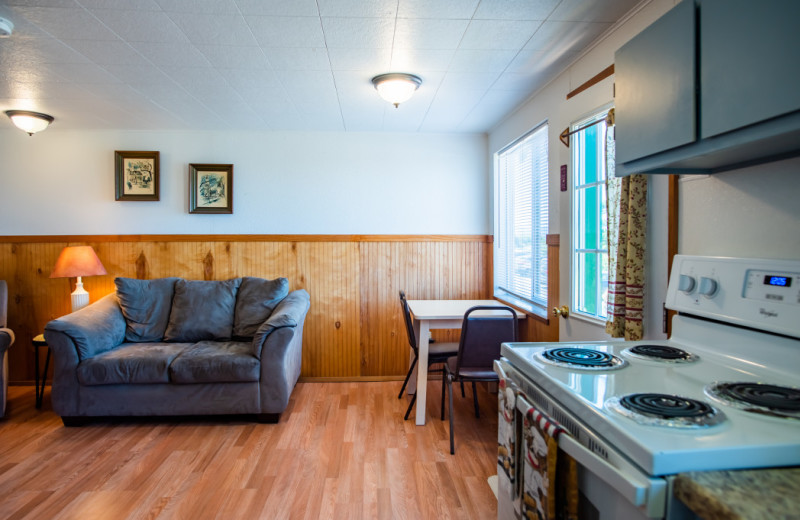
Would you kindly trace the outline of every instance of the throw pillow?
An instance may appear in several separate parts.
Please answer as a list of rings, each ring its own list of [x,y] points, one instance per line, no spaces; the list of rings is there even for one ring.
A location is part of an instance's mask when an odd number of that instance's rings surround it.
[[[115,283],[119,304],[126,322],[125,340],[129,342],[161,342],[168,324],[173,299],[174,287],[179,278],[164,278],[149,280],[142,280],[117,277]]]
[[[229,340],[232,335],[236,294],[242,278],[236,278],[225,281],[197,281],[177,280],[169,321],[164,337],[165,341],[193,342],[207,340]]]
[[[237,338],[252,338],[260,326],[272,313],[275,307],[289,294],[289,283],[287,278],[280,278],[269,280],[253,277],[244,277],[238,292],[236,300],[233,336]]]

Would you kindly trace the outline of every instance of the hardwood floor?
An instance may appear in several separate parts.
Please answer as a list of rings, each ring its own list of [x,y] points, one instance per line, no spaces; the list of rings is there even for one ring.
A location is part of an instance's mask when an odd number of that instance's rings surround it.
[[[251,519],[466,518],[483,519],[496,518],[496,499],[486,480],[496,472],[497,399],[479,386],[481,420],[474,417],[470,388],[465,399],[454,395],[456,455],[450,455],[447,421],[439,421],[440,382],[429,382],[428,423],[420,428],[402,418],[409,398],[396,399],[401,382],[359,383],[299,383],[278,425],[258,424],[246,418],[170,418],[103,421],[76,428],[65,428],[49,407],[49,386],[42,411],[34,409],[34,387],[10,387],[7,417],[0,420],[0,518],[9,519]]]

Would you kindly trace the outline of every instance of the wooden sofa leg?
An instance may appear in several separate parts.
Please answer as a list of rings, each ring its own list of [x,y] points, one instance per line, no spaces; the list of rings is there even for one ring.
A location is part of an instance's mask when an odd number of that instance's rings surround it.
[[[77,416],[62,416],[61,418],[63,423],[65,427],[77,427],[85,425],[89,422],[89,418],[85,417]]]
[[[281,413],[263,413],[261,414],[256,414],[256,421],[260,423],[269,424],[275,424],[279,422]]]

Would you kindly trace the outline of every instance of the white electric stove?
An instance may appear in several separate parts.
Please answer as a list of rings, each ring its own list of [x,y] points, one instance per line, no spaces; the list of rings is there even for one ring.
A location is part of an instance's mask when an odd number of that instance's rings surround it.
[[[679,313],[672,322],[673,335],[669,340],[628,342],[505,343],[496,370],[515,387],[518,402],[528,402],[552,418],[566,430],[558,444],[578,461],[584,516],[599,518],[692,518],[690,512],[670,498],[672,477],[680,472],[788,466],[800,466],[800,261],[675,256],[666,305]],[[500,518],[520,518],[518,483],[501,474]]]

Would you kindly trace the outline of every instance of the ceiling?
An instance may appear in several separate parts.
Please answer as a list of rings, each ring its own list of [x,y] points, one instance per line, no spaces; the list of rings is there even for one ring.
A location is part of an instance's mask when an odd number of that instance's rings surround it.
[[[13,35],[0,39],[0,110],[23,109],[48,113],[56,118],[52,128],[75,129],[188,130],[300,130],[441,132],[485,132],[569,64],[587,47],[641,0],[0,0],[0,15],[14,23]],[[396,108],[378,97],[370,81],[373,76],[388,72],[407,72],[420,76],[424,82],[412,99]]]

